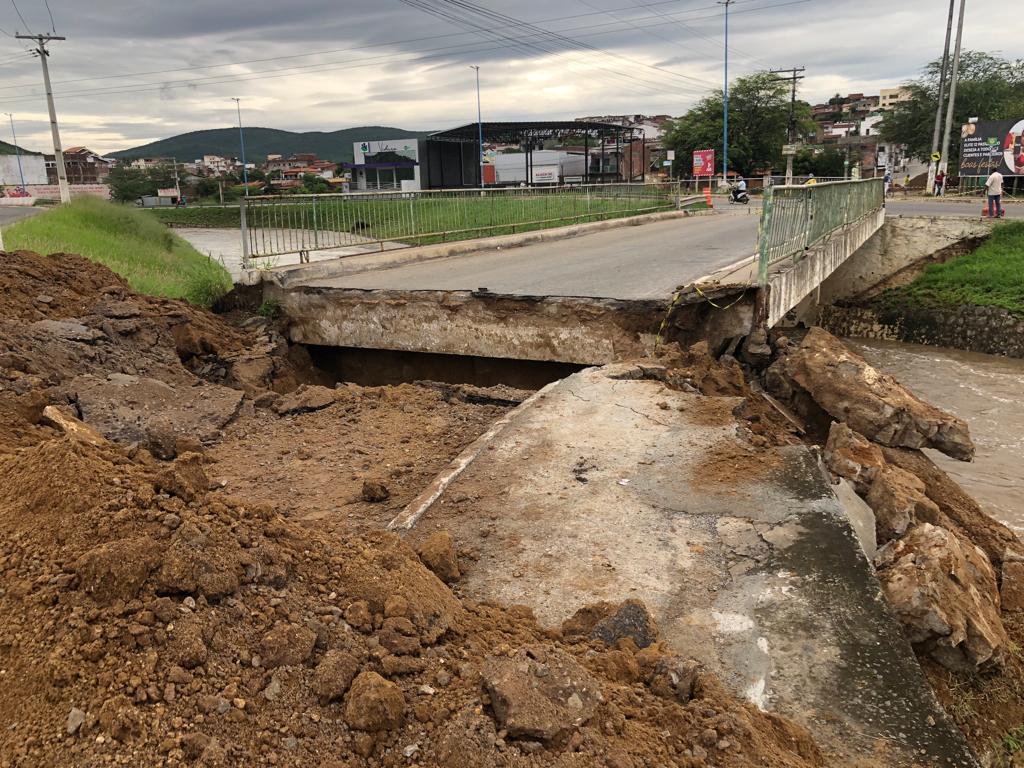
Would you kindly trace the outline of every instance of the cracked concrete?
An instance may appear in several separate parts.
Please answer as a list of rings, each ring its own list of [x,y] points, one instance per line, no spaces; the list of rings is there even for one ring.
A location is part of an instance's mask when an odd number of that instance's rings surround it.
[[[583,371],[550,388],[512,421],[445,490],[409,534],[414,541],[444,527],[464,548],[462,589],[474,597],[530,606],[543,624],[558,625],[586,603],[640,598],[651,608],[668,644],[684,655],[701,659],[737,693],[760,707],[781,712],[806,725],[829,754],[829,765],[852,765],[862,758],[882,759],[886,765],[974,766],[974,761],[962,737],[938,705],[897,622],[893,618],[851,526],[813,454],[801,445],[755,454],[737,438],[737,425],[724,399],[671,390],[626,365]]]

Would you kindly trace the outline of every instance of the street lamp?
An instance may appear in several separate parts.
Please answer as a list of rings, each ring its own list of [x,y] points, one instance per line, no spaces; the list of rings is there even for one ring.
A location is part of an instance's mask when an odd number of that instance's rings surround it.
[[[11,126],[12,136],[13,143],[15,147],[21,185],[21,190],[23,194],[26,192],[25,182],[21,159],[20,156],[20,149],[17,142],[13,117],[13,113],[4,113],[9,117]]]
[[[240,98],[232,97],[236,104],[238,116],[238,121],[240,141],[241,159],[243,167],[243,173],[244,193],[247,198],[249,194],[246,159],[245,154],[244,138],[240,110]]]
[[[478,115],[478,130],[480,183],[481,187],[485,186],[484,175],[484,148],[482,134],[482,120],[480,90],[480,76],[479,72],[480,68],[478,65],[469,65],[476,71],[476,82]]]

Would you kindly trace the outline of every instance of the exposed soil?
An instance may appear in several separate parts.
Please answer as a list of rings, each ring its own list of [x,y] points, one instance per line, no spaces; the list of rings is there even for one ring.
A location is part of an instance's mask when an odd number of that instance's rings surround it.
[[[368,531],[507,406],[446,401],[437,390],[415,387],[339,390],[298,384],[325,384],[266,322],[255,320],[236,327],[178,302],[139,298],[108,270],[74,257],[5,254],[0,295],[0,676],[0,766],[195,765],[372,766],[711,766],[821,766],[823,761],[805,730],[730,697],[713,677],[666,655],[656,642],[641,651],[629,638],[614,645],[541,629],[528,611],[460,600],[398,537],[382,533],[353,534],[349,525],[321,525],[336,515],[364,515],[357,527]],[[49,426],[86,417],[78,434]],[[286,468],[310,477],[289,481]]]
[[[446,400],[442,390],[411,385],[371,388],[350,385],[341,390],[339,403],[318,411],[278,417],[269,409],[258,409],[230,424],[223,439],[209,450],[209,475],[229,492],[247,500],[274,504],[280,513],[324,525],[359,532],[381,529],[467,445],[486,430],[509,406],[467,404],[456,399]],[[364,501],[361,490],[367,480],[383,483],[389,493],[386,500],[375,502]]]

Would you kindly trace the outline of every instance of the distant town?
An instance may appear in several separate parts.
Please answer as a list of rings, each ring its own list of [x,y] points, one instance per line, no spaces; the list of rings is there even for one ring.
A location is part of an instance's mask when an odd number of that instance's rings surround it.
[[[662,180],[673,174],[664,140],[672,116],[633,114],[581,116],[565,122],[564,138],[533,141],[483,141],[483,160],[478,174],[451,179],[430,178],[424,139],[383,139],[370,133],[352,144],[352,162],[335,162],[308,151],[252,157],[243,162],[239,155],[204,154],[194,158],[155,156],[118,159],[103,156],[84,146],[71,146],[63,152],[68,181],[78,192],[108,197],[112,182],[162,169],[168,172],[163,186],[148,191],[147,204],[178,205],[187,196],[234,198],[248,184],[250,191],[270,193],[419,189],[482,184],[505,185]],[[850,163],[850,174],[866,178],[891,173],[918,175],[927,167],[908,158],[905,146],[884,141],[879,131],[886,112],[911,97],[905,88],[888,88],[875,95],[852,93],[810,106],[815,134],[806,136],[803,146],[813,153],[838,150]],[[54,154],[0,155],[0,194],[56,198],[57,172]],[[476,123],[451,131],[431,135],[474,144]],[[572,124],[608,127],[591,144],[572,134]],[[471,156],[458,158],[468,166],[475,165],[475,145]]]

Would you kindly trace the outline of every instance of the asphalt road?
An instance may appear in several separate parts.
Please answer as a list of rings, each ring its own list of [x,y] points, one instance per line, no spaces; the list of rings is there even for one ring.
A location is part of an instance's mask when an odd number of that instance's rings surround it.
[[[886,202],[887,215],[922,216],[963,217],[979,218],[983,203],[980,197],[977,201],[967,202],[944,202],[912,201],[902,202],[897,199]],[[1024,205],[1018,204],[1008,204],[1004,203],[1005,217],[1017,219],[1024,218]]]
[[[18,220],[37,214],[43,209],[31,207],[0,206],[0,226],[5,226],[13,223]]]
[[[347,276],[309,281],[309,285],[319,286],[403,290],[475,290],[482,287],[497,293],[524,295],[573,296],[626,299],[666,298],[678,287],[752,255],[756,249],[758,216],[744,210],[733,215],[701,216],[619,228],[556,241],[500,250],[491,250]]]

